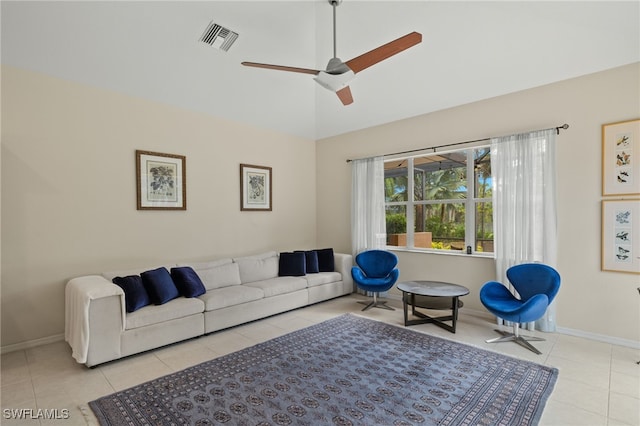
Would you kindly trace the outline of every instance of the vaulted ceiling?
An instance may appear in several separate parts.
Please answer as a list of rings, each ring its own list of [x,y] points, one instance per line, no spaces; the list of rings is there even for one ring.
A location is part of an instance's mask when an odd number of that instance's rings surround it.
[[[65,1],[1,1],[2,63],[70,80],[315,140],[351,131],[460,105],[640,61],[640,1],[530,1],[379,1],[345,0],[337,8],[337,55],[345,61],[413,31],[422,33],[423,42],[357,74],[350,86],[355,102],[343,107],[336,95],[319,86],[310,75],[244,67],[242,60],[324,70],[333,53],[332,8],[326,0],[270,1]],[[199,41],[211,21],[239,34],[227,52]]]

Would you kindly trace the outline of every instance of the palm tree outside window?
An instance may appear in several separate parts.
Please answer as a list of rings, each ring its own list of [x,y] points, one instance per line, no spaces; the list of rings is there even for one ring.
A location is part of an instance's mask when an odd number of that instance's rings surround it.
[[[387,245],[427,251],[446,251],[472,253],[493,253],[493,226],[492,222],[490,148],[485,146],[455,151],[429,154],[404,158],[398,158],[385,161],[385,194]]]

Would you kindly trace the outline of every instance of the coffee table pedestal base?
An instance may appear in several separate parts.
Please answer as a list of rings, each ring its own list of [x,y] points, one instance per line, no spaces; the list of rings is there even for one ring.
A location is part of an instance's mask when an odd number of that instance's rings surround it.
[[[452,301],[452,315],[436,317],[432,317],[420,311],[416,310],[415,299],[415,294],[403,292],[404,325],[407,326],[422,324],[432,323],[452,333],[456,333],[456,325],[458,314],[458,296],[451,297]],[[410,303],[412,315],[421,318],[417,319],[408,320],[408,307]],[[452,321],[451,325],[445,323],[444,321]],[[411,299],[409,303],[409,298]]]

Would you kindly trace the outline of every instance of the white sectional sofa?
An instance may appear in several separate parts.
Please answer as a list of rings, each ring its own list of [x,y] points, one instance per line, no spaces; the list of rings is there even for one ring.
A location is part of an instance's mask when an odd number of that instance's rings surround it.
[[[150,304],[135,308],[128,307],[124,289],[111,281],[117,277],[137,277],[154,268],[141,268],[137,270],[111,272],[74,278],[67,283],[65,294],[65,340],[71,345],[73,358],[89,367],[166,345],[340,296],[353,293],[353,282],[351,277],[352,255],[332,252],[333,270],[301,274],[288,272],[283,275],[282,254],[275,252],[182,265],[166,265],[160,268],[169,271],[186,267],[195,272],[206,289],[206,293],[193,297],[178,296],[160,304]]]

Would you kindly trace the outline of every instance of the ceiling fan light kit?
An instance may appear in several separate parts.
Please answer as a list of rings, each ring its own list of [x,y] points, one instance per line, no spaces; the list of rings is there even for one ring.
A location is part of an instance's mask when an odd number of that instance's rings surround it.
[[[251,62],[241,62],[245,66],[316,75],[314,79],[323,87],[336,93],[343,105],[354,103],[349,86],[356,74],[365,69],[392,56],[420,43],[422,39],[421,33],[413,32],[365,53],[346,62],[339,59],[336,53],[336,7],[341,4],[343,0],[327,0],[333,8],[333,57],[329,61],[325,70],[320,70]]]

